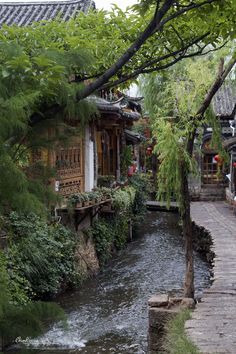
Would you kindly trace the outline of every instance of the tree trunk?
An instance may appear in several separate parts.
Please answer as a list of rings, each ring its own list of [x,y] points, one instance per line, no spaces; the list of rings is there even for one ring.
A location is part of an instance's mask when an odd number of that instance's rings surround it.
[[[181,171],[180,169],[181,177],[180,200],[180,208],[182,223],[184,240],[185,242],[185,254],[186,268],[184,286],[184,297],[194,298],[194,270],[193,247],[193,237],[192,224],[190,212],[190,197],[188,185],[188,172],[184,160],[181,163]]]

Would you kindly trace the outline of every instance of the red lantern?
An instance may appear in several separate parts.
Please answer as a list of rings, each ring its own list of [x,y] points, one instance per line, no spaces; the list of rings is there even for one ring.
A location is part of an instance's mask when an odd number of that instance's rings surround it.
[[[214,158],[217,163],[221,165],[222,163],[223,165],[223,158],[218,155],[215,155]]]
[[[220,156],[219,155],[215,155],[214,158],[218,163],[220,159]]]
[[[233,162],[233,167],[236,168],[236,162]]]

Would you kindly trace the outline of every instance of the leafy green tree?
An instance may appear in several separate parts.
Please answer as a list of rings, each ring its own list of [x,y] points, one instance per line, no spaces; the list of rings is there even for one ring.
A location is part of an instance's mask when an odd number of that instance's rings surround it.
[[[152,0],[154,1],[145,0],[132,7],[126,13],[116,7],[109,13],[102,11],[91,12],[86,15],[80,12],[77,17],[66,22],[60,21],[45,22],[43,26],[37,23],[25,28],[10,27],[5,26],[1,34],[2,40],[15,40],[29,52],[33,52],[39,48],[59,49],[63,52],[73,49],[79,49],[91,55],[93,59],[89,68],[84,69],[75,65],[70,67],[77,77],[76,82],[82,82],[86,79],[90,79],[90,83],[77,93],[77,100],[86,97],[98,89],[115,86],[135,78],[142,73],[156,72],[174,64],[183,58],[203,53],[208,44],[219,45],[219,41],[235,37],[235,2],[231,0],[198,0],[194,2],[187,0]]]
[[[235,10],[235,3],[233,0],[225,1],[217,0],[193,1],[159,0],[144,0],[132,8],[134,9],[136,17],[136,35],[132,39],[130,46],[126,47],[126,51],[111,65],[109,65],[107,70],[99,74],[98,78],[93,81],[82,90],[77,97],[79,99],[86,97],[93,92],[98,89],[111,87],[135,78],[142,73],[146,73],[155,72],[171,66],[182,59],[203,53],[207,45],[211,43],[217,46],[219,39],[224,40],[235,37],[235,31],[232,25],[235,20],[233,14]],[[140,12],[144,17],[144,21],[140,23]],[[115,76],[119,77],[114,80]]]
[[[56,199],[48,185],[48,179],[53,175],[54,171],[47,168],[45,164],[36,163],[34,166],[31,161],[31,156],[40,149],[50,149],[60,143],[65,145],[73,134],[78,134],[78,131],[67,124],[67,121],[80,119],[81,126],[84,120],[89,119],[90,115],[94,110],[91,104],[84,102],[76,103],[75,98],[80,86],[69,82],[69,77],[73,71],[71,67],[85,67],[85,56],[77,50],[60,51],[59,49],[36,47],[27,50],[14,39],[10,40],[1,40],[0,45],[0,142],[0,165],[1,169],[0,180],[0,212],[7,212],[13,209],[27,212],[32,211],[43,212],[51,200]],[[54,105],[56,103],[65,108],[61,113],[54,111],[51,115],[43,113],[45,107]],[[53,127],[54,136],[48,136],[48,130]]]
[[[7,264],[7,270],[11,281],[9,290],[12,292],[12,298],[18,300],[17,295],[19,290],[31,299],[45,299],[54,296],[67,287],[77,284],[81,277],[76,270],[75,263],[75,254],[76,242],[75,235],[63,226],[56,224],[49,225],[41,218],[32,213],[26,216],[12,212],[8,218],[5,218],[5,228],[8,235],[8,247],[5,252]]]
[[[190,199],[188,181],[188,177],[190,173],[195,173],[196,163],[193,158],[193,154],[194,140],[196,136],[196,130],[204,124],[208,122],[209,116],[212,120],[212,115],[205,114],[209,108],[210,103],[213,97],[224,81],[236,62],[234,58],[228,64],[225,69],[221,63],[218,74],[214,73],[211,62],[206,58],[205,60],[188,62],[187,65],[183,65],[177,66],[173,69],[164,77],[155,77],[148,79],[144,85],[144,91],[148,99],[148,103],[153,120],[153,131],[157,139],[155,150],[159,157],[160,163],[158,177],[159,198],[164,198],[169,202],[174,195],[179,202],[185,245],[186,267],[184,290],[185,297],[194,297],[194,276],[193,259],[192,226],[190,211]],[[214,126],[218,126],[215,122]]]

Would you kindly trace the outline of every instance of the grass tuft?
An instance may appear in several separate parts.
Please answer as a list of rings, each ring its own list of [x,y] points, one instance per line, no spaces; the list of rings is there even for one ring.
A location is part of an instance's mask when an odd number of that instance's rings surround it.
[[[198,349],[187,337],[184,329],[185,323],[187,320],[191,318],[191,311],[189,310],[183,310],[172,320],[167,324],[167,332],[165,340],[164,347],[165,353],[172,354],[200,354],[199,350]]]

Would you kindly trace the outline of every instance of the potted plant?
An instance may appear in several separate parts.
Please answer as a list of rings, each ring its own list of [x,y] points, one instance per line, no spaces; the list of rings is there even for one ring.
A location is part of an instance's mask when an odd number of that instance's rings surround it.
[[[82,206],[82,198],[80,193],[76,194],[71,195],[68,199],[68,202],[67,203],[69,208],[81,208]]]
[[[91,191],[92,192],[88,192],[87,195],[89,200],[89,204],[92,205],[94,205],[96,201],[96,197],[95,192]]]
[[[101,188],[98,188],[98,187],[94,189],[93,188],[93,192],[95,197],[96,203],[100,203],[98,202],[102,201],[102,195]]]
[[[100,190],[101,191],[102,199],[103,200],[111,199],[112,193],[111,188],[102,187]]]
[[[83,199],[83,206],[85,207],[89,206],[89,200],[88,193],[84,192],[86,193],[83,193],[81,194]]]
[[[106,187],[111,188],[114,184],[115,186],[115,176],[111,175],[106,175],[104,176],[98,176],[97,186],[98,185],[100,187]]]
[[[79,193],[75,196],[77,197],[76,202],[76,208],[81,208],[83,205],[83,197],[81,193]]]
[[[102,198],[101,199],[101,194],[98,190],[94,190],[96,191],[93,191],[94,199],[95,199],[95,203],[99,203],[100,202]]]

